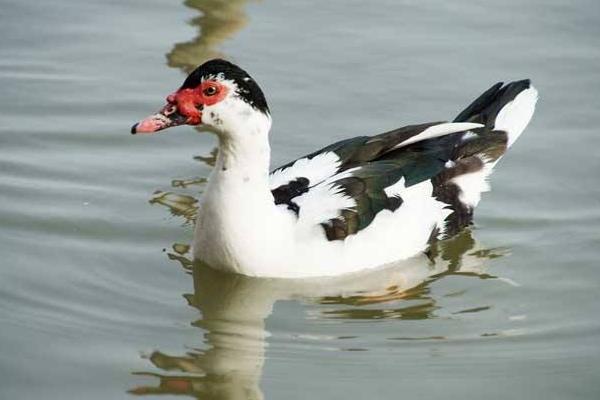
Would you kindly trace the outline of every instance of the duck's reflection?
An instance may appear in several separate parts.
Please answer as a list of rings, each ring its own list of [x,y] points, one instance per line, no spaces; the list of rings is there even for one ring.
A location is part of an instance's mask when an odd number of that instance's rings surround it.
[[[259,384],[263,366],[268,333],[265,329],[265,322],[277,301],[294,299],[315,304],[321,318],[364,319],[430,319],[437,309],[435,297],[429,293],[429,284],[449,274],[461,274],[491,279],[485,272],[486,261],[498,256],[500,252],[481,249],[468,230],[451,240],[439,243],[429,256],[424,255],[398,264],[377,270],[334,278],[297,280],[255,278],[218,272],[206,266],[192,263],[181,253],[187,250],[183,245],[176,245],[177,252],[170,253],[170,258],[181,263],[185,270],[192,273],[194,284],[194,293],[186,296],[190,305],[200,310],[201,318],[192,324],[204,330],[205,349],[193,350],[182,356],[175,356],[156,351],[149,357],[151,363],[166,373],[136,373],[160,379],[158,384],[131,389],[132,394],[183,394],[202,399],[263,399]]]
[[[261,399],[262,395],[258,386],[263,364],[266,331],[264,327],[265,319],[271,311],[274,302],[268,289],[264,292],[262,286],[263,281],[235,275],[223,274],[201,265],[195,265],[190,268],[193,272],[194,284],[194,294],[186,295],[189,304],[201,311],[202,317],[192,324],[203,329],[207,349],[191,351],[186,356],[171,356],[158,351],[150,355],[150,361],[157,367],[165,371],[178,371],[186,375],[168,375],[150,374],[160,379],[158,386],[146,386],[133,389],[130,393],[139,394],[184,394],[203,399]],[[191,267],[184,263],[186,269]]]
[[[195,221],[198,209],[198,199],[197,201],[198,192],[203,186],[207,179],[203,177],[194,177],[186,179],[175,179],[170,182],[171,190],[156,190],[149,201],[150,204],[156,204],[164,206],[169,210],[172,216],[183,218],[185,225],[192,225]],[[207,155],[203,155],[195,156],[194,159],[203,163],[213,168],[217,154],[217,149],[216,147]]]
[[[173,48],[167,55],[168,65],[172,67],[179,68],[188,73],[192,72],[197,66],[210,59],[224,56],[217,49],[218,45],[230,38],[238,31],[246,25],[247,18],[244,7],[248,0],[187,0],[183,3],[188,7],[199,11],[201,15],[191,20],[191,25],[197,28],[198,32],[194,40],[175,44]]]

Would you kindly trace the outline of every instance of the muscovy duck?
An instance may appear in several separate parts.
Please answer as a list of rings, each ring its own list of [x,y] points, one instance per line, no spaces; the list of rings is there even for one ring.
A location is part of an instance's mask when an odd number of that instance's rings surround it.
[[[480,201],[481,194],[489,189],[487,178],[498,161],[524,130],[533,115],[538,95],[529,80],[495,84],[480,96],[451,122],[434,122],[407,126],[377,135],[355,137],[340,141],[269,172],[270,164],[269,132],[271,127],[271,115],[264,95],[257,83],[246,71],[228,61],[217,59],[202,64],[187,77],[181,87],[167,97],[167,103],[159,112],[133,125],[131,133],[151,133],[179,125],[202,125],[217,135],[219,143],[218,157],[200,204],[193,245],[195,258],[217,269],[253,276],[299,278],[337,275],[385,265],[411,257],[427,250],[432,242],[452,236],[472,222],[473,210]]]

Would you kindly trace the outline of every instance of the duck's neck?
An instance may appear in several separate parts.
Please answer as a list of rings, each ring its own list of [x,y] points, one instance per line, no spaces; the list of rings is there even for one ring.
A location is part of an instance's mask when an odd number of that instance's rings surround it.
[[[240,189],[249,196],[260,194],[270,193],[268,186],[270,158],[270,149],[268,135],[271,124],[270,117],[260,114],[248,119],[244,124],[230,128],[236,132],[219,134],[219,149],[216,164],[210,179],[210,183],[219,185],[222,189],[229,190]]]
[[[244,186],[251,181],[256,185],[261,185],[268,184],[268,180],[270,159],[270,148],[267,133],[263,134],[257,134],[245,136],[241,135],[235,138],[220,136],[218,154],[214,170],[211,176],[211,181],[224,180],[231,184],[239,184]]]
[[[263,261],[258,259],[268,253],[270,248],[277,245],[283,225],[281,212],[275,204],[269,186],[269,173],[270,151],[268,136],[270,125],[270,118],[264,114],[258,117],[251,118],[234,132],[219,135],[219,151],[216,164],[211,175],[203,197],[198,218],[195,247],[195,256],[214,266],[224,265],[238,272],[248,263],[258,264]]]

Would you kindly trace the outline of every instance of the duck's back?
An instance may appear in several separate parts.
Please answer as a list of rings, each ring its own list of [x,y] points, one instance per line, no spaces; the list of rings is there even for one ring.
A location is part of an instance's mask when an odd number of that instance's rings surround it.
[[[294,251],[298,266],[289,269],[291,275],[333,275],[375,266],[410,257],[426,249],[431,242],[454,234],[472,221],[474,207],[478,204],[482,193],[490,189],[486,181],[495,164],[526,127],[534,111],[538,93],[527,79],[506,85],[496,84],[478,98],[451,123],[444,122],[409,126],[371,137],[365,136],[341,141],[275,170],[271,175],[271,187],[275,203],[295,216]]]

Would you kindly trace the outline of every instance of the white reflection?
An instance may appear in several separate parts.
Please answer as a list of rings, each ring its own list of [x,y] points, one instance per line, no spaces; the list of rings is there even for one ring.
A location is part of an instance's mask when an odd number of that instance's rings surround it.
[[[485,265],[490,258],[499,256],[498,252],[483,249],[472,237],[468,230],[453,239],[440,243],[434,248],[429,256],[425,255],[380,269],[337,277],[298,280],[257,278],[223,273],[202,265],[192,265],[179,255],[171,255],[172,259],[179,261],[185,269],[192,272],[194,283],[194,293],[186,297],[190,304],[201,312],[201,319],[193,323],[204,330],[206,349],[193,350],[182,356],[171,356],[156,350],[149,359],[157,367],[169,373],[163,374],[141,373],[159,378],[161,382],[156,386],[142,386],[131,390],[135,394],[184,394],[201,399],[262,399],[263,395],[259,387],[269,334],[265,329],[265,321],[272,312],[274,304],[280,300],[315,300],[344,310],[342,318],[354,318],[352,309],[348,309],[347,304],[358,305],[401,301],[415,296],[414,288],[426,288],[429,283],[448,274],[463,274],[486,278]],[[358,317],[363,318],[383,318],[375,309],[372,315],[362,309]],[[423,312],[422,318],[430,318],[426,310],[417,309],[411,312]],[[176,370],[180,375],[172,375]]]

